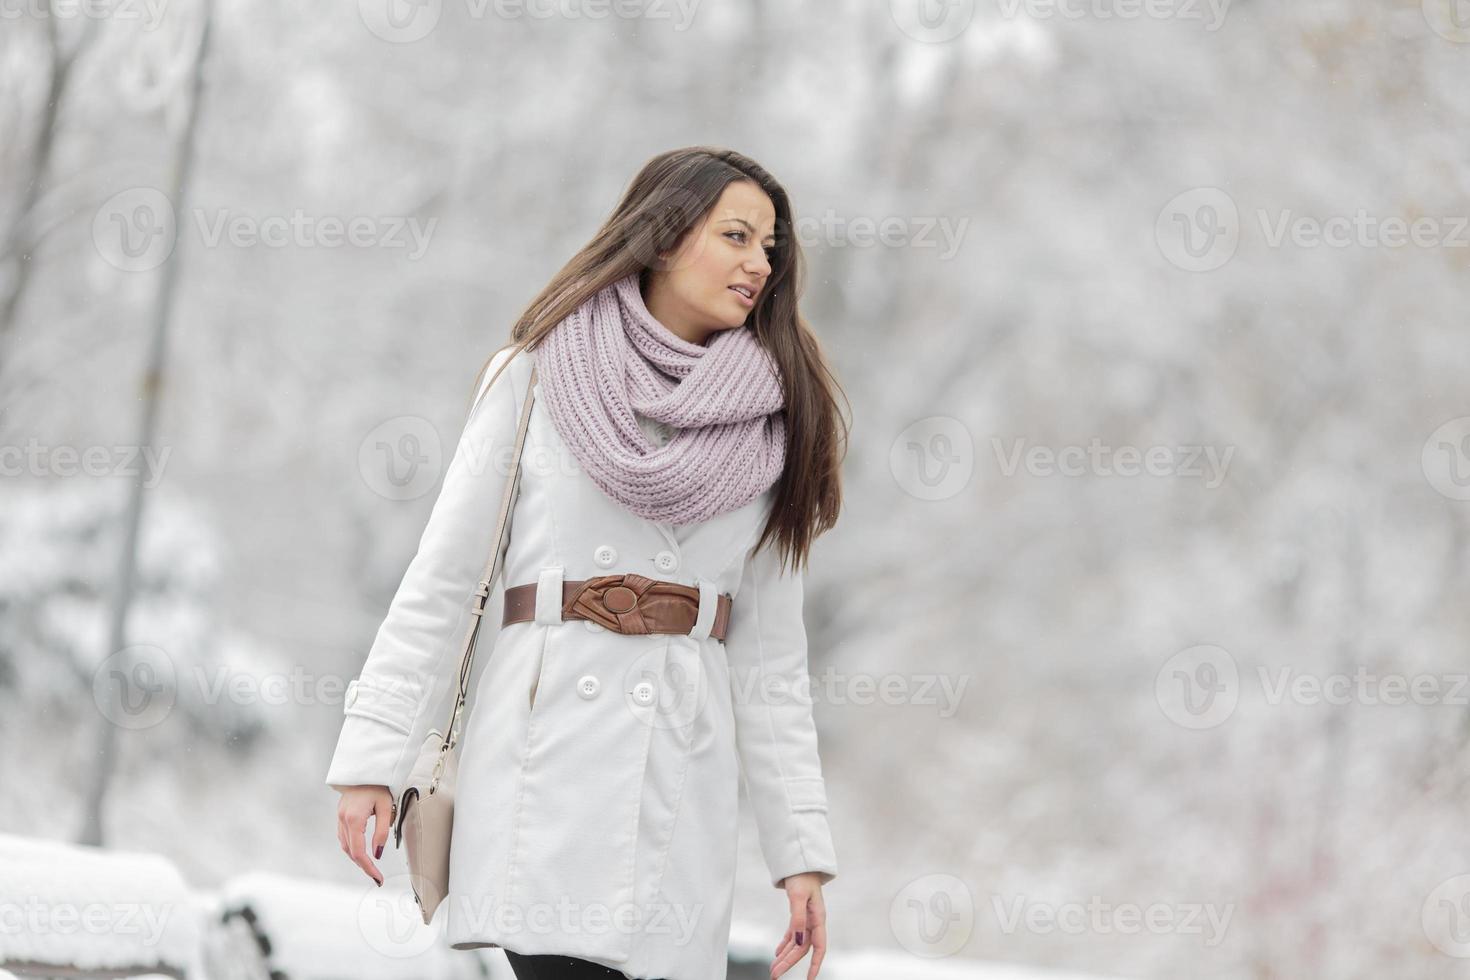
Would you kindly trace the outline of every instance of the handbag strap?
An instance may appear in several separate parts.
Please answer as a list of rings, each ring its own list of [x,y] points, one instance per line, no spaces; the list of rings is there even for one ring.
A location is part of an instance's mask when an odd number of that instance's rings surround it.
[[[502,571],[502,551],[512,505],[518,493],[521,458],[533,402],[536,382],[536,368],[534,362],[518,425],[510,472],[500,506],[494,543],[484,571],[474,595],[475,605],[471,611],[472,619],[463,642],[457,688],[439,757],[434,768],[431,786],[436,784],[443,769],[447,752],[457,743],[457,723],[466,698],[475,642],[485,606],[496,579]]]

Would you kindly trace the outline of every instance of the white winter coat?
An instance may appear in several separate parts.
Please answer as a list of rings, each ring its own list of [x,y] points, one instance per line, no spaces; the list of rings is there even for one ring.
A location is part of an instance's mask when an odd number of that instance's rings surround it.
[[[526,954],[557,953],[595,960],[637,978],[724,979],[737,847],[738,778],[743,774],[771,882],[812,870],[830,882],[837,871],[809,693],[802,573],[779,574],[774,547],[750,554],[773,499],[774,488],[742,508],[689,527],[647,521],[614,502],[588,478],[560,438],[538,393],[529,427],[501,582],[491,597],[477,642],[474,681],[460,748],[449,892],[440,910],[452,946],[497,945]],[[520,351],[471,412],[422,537],[358,678],[347,687],[343,728],[325,781],[330,785],[381,784],[398,796],[430,728],[443,728],[476,584],[487,561],[533,356]],[[560,621],[559,601],[539,602],[535,621],[500,627],[503,586],[539,581],[538,596],[561,596],[560,581],[626,572],[669,580],[734,597],[726,641],[685,635],[622,635],[584,621]],[[511,353],[503,350],[488,369],[487,380]]]

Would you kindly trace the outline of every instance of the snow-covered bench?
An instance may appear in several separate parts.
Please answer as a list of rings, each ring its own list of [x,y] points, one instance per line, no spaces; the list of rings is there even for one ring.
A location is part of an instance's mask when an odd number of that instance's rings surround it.
[[[210,925],[206,933],[203,976],[211,980],[265,980],[278,975],[297,980],[347,976],[360,980],[459,980],[511,978],[502,955],[486,956],[482,950],[450,950],[442,934],[442,917],[425,926],[402,877],[390,877],[381,889],[365,879],[359,888],[271,873],[257,872],[236,876],[208,896]]]
[[[0,947],[0,969],[21,977],[166,977],[193,980],[199,941],[200,904],[174,865],[160,855],[110,850],[0,833]]]

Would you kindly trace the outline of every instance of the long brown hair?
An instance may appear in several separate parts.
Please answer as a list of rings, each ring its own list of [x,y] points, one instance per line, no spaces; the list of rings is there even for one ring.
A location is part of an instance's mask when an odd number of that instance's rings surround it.
[[[826,361],[819,343],[797,308],[804,277],[803,257],[795,237],[788,194],[772,175],[748,157],[727,149],[697,145],[655,155],[641,168],[604,224],[527,306],[512,329],[510,348],[533,349],[542,337],[599,290],[637,271],[644,286],[649,271],[664,268],[663,255],[677,249],[685,235],[703,221],[730,182],[750,180],[769,196],[776,212],[774,247],[769,257],[772,273],[745,323],[777,362],[783,382],[787,436],[784,469],[777,483],[774,506],[756,545],[758,549],[774,538],[783,568],[789,560],[797,568],[807,562],[812,540],[835,525],[841,506],[841,463],[847,451],[848,422],[838,414],[835,396],[841,389]],[[496,350],[477,373],[470,401],[478,391]]]

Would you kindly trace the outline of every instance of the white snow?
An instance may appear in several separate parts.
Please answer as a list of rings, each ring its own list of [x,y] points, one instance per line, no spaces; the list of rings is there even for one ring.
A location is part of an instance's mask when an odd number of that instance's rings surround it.
[[[1122,980],[1097,974],[1060,971],[956,957],[930,958],[908,955],[900,951],[876,950],[830,952],[824,960],[820,975],[836,980]],[[797,965],[803,977],[807,960]]]
[[[0,965],[35,962],[88,971],[125,970],[187,971],[194,967],[198,940],[198,901],[172,863],[158,855],[102,849],[13,835],[0,835],[0,903],[7,915],[0,932]]]
[[[318,977],[351,977],[357,980],[419,980],[424,977],[451,978],[481,977],[481,951],[450,950],[443,934],[443,914],[426,927],[402,877],[389,877],[381,888],[368,881],[358,888],[265,872],[251,872],[228,880],[217,894],[222,913],[249,908],[255,917],[255,930],[270,941],[269,966],[296,980]]]

